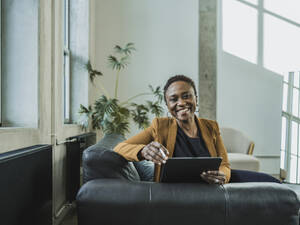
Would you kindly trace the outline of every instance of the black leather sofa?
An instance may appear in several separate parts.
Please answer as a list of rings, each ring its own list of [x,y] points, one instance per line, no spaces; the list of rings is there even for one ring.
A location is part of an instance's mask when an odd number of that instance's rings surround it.
[[[80,189],[77,195],[77,205],[78,225],[162,225],[166,224],[175,225],[264,225],[294,225],[299,224],[299,201],[295,192],[285,185],[270,182],[248,183],[231,183],[223,185],[211,185],[200,183],[158,183],[141,181],[138,173],[132,163],[128,163],[123,157],[112,151],[111,147],[99,142],[85,150],[83,154],[83,178],[85,183]]]

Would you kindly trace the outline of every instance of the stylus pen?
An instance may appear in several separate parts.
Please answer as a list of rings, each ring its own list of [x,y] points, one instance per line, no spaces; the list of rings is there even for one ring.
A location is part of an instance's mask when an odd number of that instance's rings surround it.
[[[161,148],[159,150],[163,157],[163,158],[167,158],[167,157]]]

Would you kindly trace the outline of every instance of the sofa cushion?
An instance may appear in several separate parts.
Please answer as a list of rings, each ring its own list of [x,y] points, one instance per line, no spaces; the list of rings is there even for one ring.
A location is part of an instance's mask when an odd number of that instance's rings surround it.
[[[259,160],[255,157],[251,155],[244,154],[238,153],[228,153],[228,160],[231,166],[231,169],[249,170],[252,171],[259,171],[259,167],[260,165]]]

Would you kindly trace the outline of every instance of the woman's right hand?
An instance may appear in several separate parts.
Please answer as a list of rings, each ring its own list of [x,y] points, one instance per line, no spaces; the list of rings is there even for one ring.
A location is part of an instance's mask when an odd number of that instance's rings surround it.
[[[162,163],[166,163],[166,159],[167,160],[169,155],[169,151],[162,145],[160,143],[156,142],[153,141],[147,145],[141,150],[141,154],[144,159],[148,160],[160,165]]]

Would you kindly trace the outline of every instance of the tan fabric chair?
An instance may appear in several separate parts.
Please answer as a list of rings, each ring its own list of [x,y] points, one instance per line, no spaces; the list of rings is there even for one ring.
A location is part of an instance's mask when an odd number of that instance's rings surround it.
[[[230,128],[225,127],[220,129],[222,138],[223,138],[224,144],[228,153],[228,158],[232,169],[248,170],[253,171],[259,171],[259,160],[255,157],[253,155],[254,146],[254,142],[252,141],[245,135],[242,132],[232,128]]]

